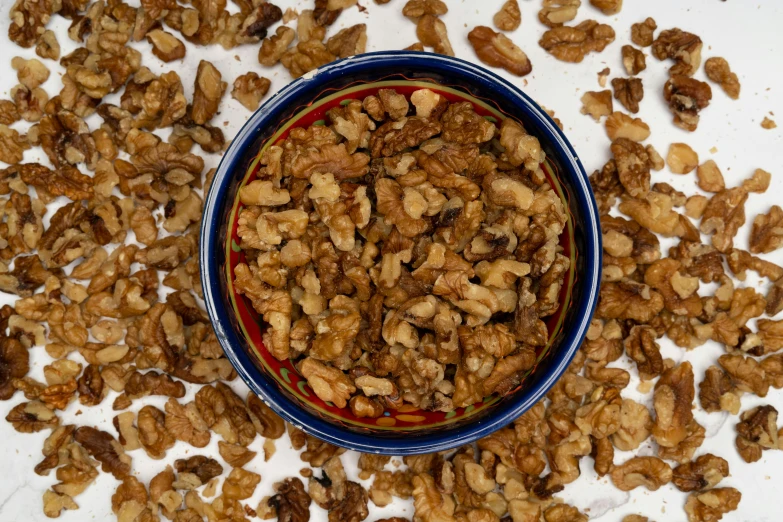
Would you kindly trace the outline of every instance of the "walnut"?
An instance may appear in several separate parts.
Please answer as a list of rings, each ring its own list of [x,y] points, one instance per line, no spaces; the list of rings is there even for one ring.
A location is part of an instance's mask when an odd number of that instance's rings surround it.
[[[69,495],[61,494],[48,490],[46,490],[43,495],[43,510],[45,515],[50,518],[57,518],[60,516],[62,509],[71,510],[78,509],[79,507]]]
[[[447,30],[445,23],[436,16],[431,14],[425,14],[418,19],[416,33],[419,40],[424,46],[433,48],[436,53],[450,56],[454,56],[454,52],[448,37]]]
[[[307,358],[300,365],[300,370],[318,397],[325,401],[330,401],[339,407],[343,408],[347,405],[347,401],[350,396],[356,389],[348,378],[341,372],[334,368],[325,366],[311,358]]]
[[[613,109],[612,92],[607,90],[597,92],[589,91],[584,94],[581,99],[583,106],[581,110],[582,114],[588,114],[599,122],[601,117],[610,115],[614,112]]]
[[[644,486],[651,491],[655,491],[672,480],[672,469],[667,463],[656,457],[634,457],[622,464],[615,466],[611,474],[612,481],[617,488],[623,491],[629,491],[639,486]]]
[[[735,386],[731,377],[716,366],[711,366],[706,370],[704,380],[700,383],[699,398],[702,408],[709,412],[717,412],[725,409],[735,414],[739,413],[739,407],[740,405],[738,395],[735,390]]]
[[[208,443],[210,439],[209,427],[201,416],[195,404],[191,402],[183,406],[172,397],[167,402],[165,406],[166,413],[164,422],[166,429],[174,438],[186,442],[195,447],[205,447]]]
[[[748,196],[747,192],[741,187],[726,189],[714,195],[709,201],[702,215],[702,220],[699,228],[703,233],[712,234],[712,245],[720,251],[725,252],[733,247],[733,239],[739,229],[745,222],[745,216],[744,205]]]
[[[580,63],[589,52],[601,52],[609,44],[614,41],[615,33],[613,29],[607,25],[601,24],[593,20],[587,20],[574,27],[555,27],[545,32],[539,43],[541,47],[561,61],[576,63]]]
[[[686,174],[692,171],[698,166],[701,171],[702,167],[699,164],[698,154],[689,146],[683,143],[674,143],[670,145],[666,160],[670,170],[676,174]],[[720,174],[719,170],[718,175]]]
[[[503,31],[515,31],[521,24],[521,12],[517,0],[507,0],[501,7],[499,11],[493,16],[493,24],[499,29]]]
[[[622,0],[590,0],[591,5],[599,9],[606,15],[610,15],[619,13],[621,9],[623,4]]]
[[[368,492],[359,484],[348,480],[345,484],[345,490],[343,498],[332,507],[329,511],[328,518],[329,522],[337,522],[341,521],[356,522],[360,522],[366,518],[369,513],[367,505],[368,497]]]
[[[719,84],[727,95],[734,100],[738,99],[740,94],[740,83],[736,74],[731,71],[728,63],[724,58],[718,57],[713,57],[706,60],[704,67],[707,77],[714,82]]]
[[[431,15],[438,16],[446,14],[449,11],[446,3],[440,0],[408,0],[402,10],[403,15],[412,19],[417,19],[425,15]]]
[[[648,408],[630,399],[623,399],[620,411],[620,425],[615,433],[611,437],[612,443],[619,449],[623,451],[627,451],[635,449],[649,437],[652,425],[652,421]]]
[[[701,63],[701,52],[703,44],[700,38],[693,34],[675,28],[670,30],[665,30],[661,32],[652,44],[652,54],[660,60],[671,59],[677,63],[670,69],[670,75],[678,75],[693,76],[698,69]]]
[[[637,75],[642,71],[646,69],[646,61],[645,54],[634,47],[630,45],[624,45],[621,50],[623,65],[628,75],[633,76]]]
[[[538,17],[543,24],[551,28],[562,26],[564,23],[569,22],[575,19],[578,9],[581,4],[581,0],[545,0],[542,4],[542,8],[539,12]]]
[[[241,468],[233,468],[223,484],[222,489],[223,496],[230,499],[241,500],[247,499],[252,495],[261,479],[261,476],[253,472],[247,471]]]
[[[639,103],[643,98],[644,94],[642,80],[638,78],[616,78],[611,81],[614,92],[614,97],[629,111],[634,114],[638,112],[639,108]]]
[[[145,450],[150,458],[156,459],[160,459],[164,457],[167,449],[171,448],[174,444],[175,440],[165,427],[165,414],[154,406],[146,405],[138,413],[138,420],[139,438],[141,445]]]
[[[773,205],[767,214],[761,214],[757,215],[753,222],[753,226],[750,238],[750,251],[755,254],[762,253],[769,253],[783,246],[783,211],[779,205]]]
[[[510,163],[515,166],[520,166],[524,164],[525,168],[535,171],[539,168],[539,164],[543,162],[545,158],[545,153],[542,149],[539,140],[528,133],[521,124],[515,121],[510,118],[506,118],[501,124],[500,135],[500,143],[505,149],[505,153]]]
[[[300,479],[293,477],[275,485],[276,494],[268,500],[269,505],[275,507],[277,511],[278,520],[281,522],[308,522],[310,517],[310,513],[309,509],[311,501],[310,496],[305,492],[303,484]]]
[[[222,77],[219,71],[208,61],[200,60],[196,75],[193,99],[193,105],[191,117],[195,123],[201,125],[207,122],[216,114],[223,94],[227,86],[226,82],[222,82]]]
[[[269,36],[263,40],[258,52],[258,60],[260,64],[270,67],[279,62],[281,58],[295,38],[296,32],[291,28],[284,26],[279,26],[274,35]]]
[[[725,188],[725,184],[723,176],[720,170],[714,160],[708,160],[697,167],[697,183],[700,188],[708,192],[717,193],[723,191]]]
[[[388,122],[378,127],[371,135],[369,144],[373,157],[386,156],[392,156],[407,148],[417,146],[441,131],[441,125],[437,122],[417,117],[410,117],[401,122]]]
[[[655,387],[654,406],[656,413],[656,421],[652,433],[659,445],[665,447],[673,447],[680,443],[687,435],[687,426],[691,421],[693,417],[691,409],[694,396],[694,381],[691,363],[685,362],[664,372]]]
[[[734,488],[715,488],[702,493],[700,492],[694,492],[689,495],[685,506],[685,510],[688,516],[688,522],[702,522],[719,521],[725,513],[736,510],[741,499],[741,493]]]
[[[131,468],[131,459],[125,454],[121,444],[109,434],[91,427],[80,427],[74,431],[74,440],[83,446],[91,456],[101,463],[103,471],[110,473],[120,481],[129,475]]]
[[[171,34],[160,29],[156,29],[146,33],[146,39],[152,46],[152,53],[166,63],[184,58],[186,51],[184,44]]]
[[[18,339],[3,337],[0,341],[0,400],[8,400],[13,396],[15,389],[12,383],[13,379],[21,379],[26,375],[29,370],[29,355],[27,350]]]
[[[35,50],[37,55],[41,57],[56,60],[60,59],[60,46],[54,32],[50,30],[46,30],[39,38]]]
[[[677,466],[673,471],[673,476],[672,481],[679,490],[686,492],[707,490],[716,486],[721,480],[729,475],[729,469],[728,462],[724,459],[708,453],[700,456],[693,461]]]
[[[17,72],[17,77],[20,83],[32,91],[45,82],[49,77],[49,71],[43,63],[34,58],[27,60],[20,57],[14,57],[11,61],[12,68]]]
[[[517,76],[525,76],[533,70],[530,60],[524,52],[503,34],[497,33],[487,26],[476,26],[468,35],[469,40],[480,60],[488,65],[495,67],[500,67]]]
[[[455,503],[451,496],[444,495],[437,490],[434,480],[428,473],[417,474],[413,478],[413,490],[414,506],[416,514],[423,522],[436,522],[450,519],[453,515],[455,507]]]
[[[611,150],[615,160],[619,180],[632,197],[641,198],[646,197],[650,189],[650,172],[649,157],[644,147],[627,138],[621,137],[613,141],[611,146]]]
[[[649,17],[642,22],[632,24],[631,31],[631,39],[633,43],[641,47],[647,47],[653,44],[654,38],[654,32],[657,28],[657,25],[654,19]]]
[[[766,405],[754,408],[743,412],[740,417],[741,422],[737,424],[737,432],[736,445],[741,457],[747,462],[751,463],[760,460],[762,451],[768,449],[778,449],[777,411],[774,407]]]
[[[366,49],[366,42],[367,38],[366,29],[366,24],[357,24],[341,30],[327,40],[326,45],[327,50],[338,58],[345,58],[364,53]]]
[[[664,97],[674,115],[674,124],[683,129],[692,132],[696,130],[699,120],[698,112],[708,106],[712,96],[711,88],[706,83],[678,74],[671,77],[664,86]]]
[[[271,82],[266,78],[260,77],[254,72],[250,72],[235,78],[231,95],[250,111],[255,111],[258,107],[262,98],[265,96],[269,89]]]
[[[20,136],[16,130],[8,128],[6,125],[0,125],[0,161],[13,165],[19,163],[23,160],[23,155],[25,150],[29,150],[31,147],[25,136]]]
[[[605,126],[608,137],[613,141],[620,139],[627,139],[636,142],[640,142],[646,140],[650,134],[650,129],[648,125],[639,118],[633,118],[621,112],[618,111],[611,113],[605,122]]]
[[[249,393],[247,400],[248,413],[259,435],[269,439],[276,439],[281,437],[285,431],[284,421],[254,394]]]
[[[321,41],[313,39],[314,40],[300,41],[296,46],[289,49],[281,56],[280,61],[283,65],[288,70],[292,77],[297,78],[312,70],[328,63],[336,59],[336,58],[325,46]]]

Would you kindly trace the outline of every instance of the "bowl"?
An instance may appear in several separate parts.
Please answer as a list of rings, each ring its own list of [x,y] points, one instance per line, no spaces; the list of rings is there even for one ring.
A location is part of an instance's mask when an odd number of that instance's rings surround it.
[[[397,455],[416,454],[450,449],[479,439],[508,424],[538,402],[566,370],[584,337],[597,301],[600,278],[601,239],[597,209],[585,171],[569,141],[545,111],[511,83],[477,65],[456,58],[428,53],[398,51],[370,53],[334,62],[289,84],[257,110],[242,128],[221,160],[206,198],[201,233],[200,265],[205,304],[218,338],[229,360],[245,383],[281,417],[307,433],[333,444],[362,452]],[[571,269],[564,281],[559,311],[548,320],[550,342],[538,352],[537,361],[518,388],[502,397],[489,395],[480,403],[448,412],[423,411],[408,405],[398,410],[388,410],[377,419],[357,418],[350,411],[319,399],[290,361],[279,362],[267,351],[262,342],[263,323],[247,299],[233,288],[233,267],[244,259],[237,236],[238,189],[256,176],[261,148],[285,138],[291,128],[323,123],[327,109],[390,87],[406,94],[423,87],[431,88],[451,101],[472,101],[477,112],[494,123],[509,116],[521,122],[530,133],[538,137],[548,157],[543,169],[571,215],[561,241],[564,255],[571,257]]]

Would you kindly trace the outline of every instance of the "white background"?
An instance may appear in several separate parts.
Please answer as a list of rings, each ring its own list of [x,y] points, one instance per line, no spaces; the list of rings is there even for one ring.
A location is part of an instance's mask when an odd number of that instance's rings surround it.
[[[621,14],[608,18],[583,1],[576,22],[591,18],[612,25],[618,37],[602,54],[588,56],[581,65],[558,62],[536,45],[545,28],[537,19],[539,0],[519,0],[524,18],[521,27],[509,36],[529,54],[534,70],[524,81],[506,75],[541,104],[556,111],[589,173],[602,166],[609,156],[608,143],[603,128],[579,112],[581,94],[588,90],[599,90],[596,74],[605,67],[611,68],[612,76],[625,76],[620,59],[620,46],[630,42],[630,25],[652,15],[661,29],[677,26],[700,35],[704,42],[703,57],[724,56],[742,80],[741,100],[733,102],[714,84],[712,104],[703,112],[698,131],[691,134],[674,127],[661,95],[670,63],[661,63],[648,55],[648,69],[641,73],[646,93],[639,116],[652,127],[651,142],[664,156],[671,142],[686,142],[698,152],[702,161],[712,157],[722,169],[728,186],[734,186],[760,166],[773,173],[772,185],[767,195],[751,195],[747,205],[748,221],[738,237],[737,246],[747,248],[747,232],[754,216],[780,201],[783,190],[781,129],[765,130],[759,126],[765,114],[783,125],[781,58],[783,51],[783,3],[777,0],[627,0]],[[724,517],[727,522],[780,521],[778,496],[783,484],[783,451],[766,451],[761,461],[749,466],[740,459],[733,445],[736,418],[696,411],[696,419],[707,428],[707,438],[698,453],[712,452],[729,460],[732,475],[721,484],[737,487],[743,495],[739,510]],[[0,420],[0,522],[43,520],[41,493],[55,482],[54,476],[40,477],[33,473],[46,433],[22,435]],[[560,495],[600,522],[619,522],[626,514],[639,513],[656,520],[684,521],[684,495],[669,485],[653,493],[641,488],[626,494],[614,488],[608,480],[596,478],[590,457],[582,459],[582,476]],[[187,97],[191,98],[193,77],[200,58],[211,60],[230,84],[236,76],[252,70],[273,80],[272,93],[291,79],[283,68],[265,69],[256,62],[257,44],[227,51],[218,46],[196,51],[190,46],[184,61],[166,65],[150,54],[146,41],[132,44],[144,53],[144,64],[156,72],[175,69],[182,78]],[[343,13],[329,33],[358,22],[368,24],[368,51],[404,48],[416,41],[415,25],[399,14],[405,0],[393,0],[383,7],[361,0],[368,12],[361,13],[355,8]],[[491,18],[503,0],[447,0],[450,11],[444,18],[457,56],[477,62],[465,36],[476,24],[492,25]],[[277,440],[277,452],[269,462],[264,462],[261,437],[250,446],[260,454],[247,467],[264,477],[248,505],[254,508],[261,497],[272,493],[272,483],[305,467],[285,439]],[[82,509],[63,513],[62,521],[113,519],[109,500],[118,482],[103,472],[94,485],[75,499]],[[112,392],[99,407],[87,408],[76,402],[60,415],[64,424],[95,425],[113,434],[111,405],[116,394]],[[677,360],[691,360],[699,382],[705,369],[723,352],[721,347],[712,343],[687,353],[662,338],[664,355]],[[132,452],[134,473],[145,483],[168,463],[196,452],[179,442],[162,461],[151,461],[142,450]],[[34,57],[34,50],[17,48],[3,37],[0,46],[0,95],[6,97],[17,80],[9,64],[12,56]],[[229,139],[250,114],[227,93],[213,124],[222,126]],[[689,194],[697,192],[694,174],[679,176],[664,171],[653,173],[653,182],[668,182]],[[413,516],[410,502],[398,502],[382,510],[372,507],[368,521],[391,515]],[[66,35],[67,21],[55,16],[49,27],[55,29],[64,55],[77,47]],[[41,346],[31,350],[32,376],[43,381],[42,367],[50,361]],[[747,396],[742,399],[743,410],[765,401],[783,410],[782,394],[773,389],[765,400]],[[47,60],[53,75],[44,86],[52,96],[59,90],[62,68]],[[622,394],[650,405],[651,395],[636,391],[636,378]],[[0,0],[0,30],[6,35],[11,0]],[[0,404],[0,418],[24,398],[19,393],[10,401]],[[311,2],[275,0],[280,7],[311,8]],[[163,408],[164,397],[134,401],[133,411],[148,403]],[[354,477],[356,454],[348,453],[342,457],[350,476]],[[216,434],[204,453],[219,459]],[[313,521],[326,520],[326,513],[313,505]],[[766,257],[783,264],[783,250]],[[650,441],[639,450],[643,454],[655,454]],[[25,161],[37,161],[36,151],[27,151]],[[244,396],[247,388],[235,381],[234,388]],[[616,464],[631,456],[617,452]],[[218,157],[208,157],[207,166],[216,165]],[[24,130],[23,122],[13,126]],[[750,278],[744,284],[758,284]],[[705,79],[701,70],[696,78]],[[192,388],[185,400],[192,399]]]

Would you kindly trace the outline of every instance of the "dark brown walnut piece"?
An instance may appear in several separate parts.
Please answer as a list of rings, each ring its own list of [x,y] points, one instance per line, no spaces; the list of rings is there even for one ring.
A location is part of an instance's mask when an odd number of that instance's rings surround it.
[[[565,62],[580,63],[589,52],[600,52],[615,39],[615,32],[610,26],[591,20],[586,20],[576,26],[570,27],[556,27],[545,32],[539,43],[541,47],[558,59]]]
[[[268,500],[269,505],[276,509],[279,522],[308,522],[310,518],[310,509],[311,497],[305,492],[303,482],[298,478],[294,477],[286,479],[275,486],[276,494]]]
[[[602,11],[606,15],[611,15],[619,13],[621,9],[623,4],[623,0],[590,0],[591,5]]]
[[[630,45],[624,45],[621,50],[623,65],[628,75],[634,76],[646,69],[646,57],[643,52]]]
[[[368,493],[363,486],[355,482],[347,481],[344,485],[344,495],[342,499],[333,506],[329,511],[328,518],[329,522],[360,522],[367,518],[369,512],[367,504],[368,502]]]
[[[249,416],[259,435],[269,439],[279,439],[285,432],[285,422],[273,411],[257,396],[249,391],[247,399],[247,405]]]
[[[644,98],[644,90],[641,78],[616,78],[611,81],[614,92],[614,96],[629,112],[636,114],[639,110],[639,102]]]
[[[736,73],[732,72],[728,63],[723,57],[713,57],[706,60],[704,68],[708,78],[714,82],[719,84],[726,94],[731,98],[735,100],[739,98],[741,86]]]
[[[23,379],[29,370],[29,354],[27,349],[16,339],[3,336],[0,340],[0,400],[7,400],[11,398],[16,390],[11,382],[15,379]]]
[[[366,49],[367,33],[366,24],[358,24],[341,30],[327,40],[326,45],[327,50],[338,58],[345,58],[364,53]]]
[[[446,3],[440,0],[408,0],[403,7],[402,14],[408,18],[417,19],[425,15],[431,15],[438,16],[446,14],[448,11],[448,7]]]
[[[766,405],[750,409],[742,413],[740,417],[741,421],[737,425],[737,435],[735,443],[741,457],[748,463],[752,463],[761,459],[763,449],[778,449],[777,411],[773,406]]]
[[[178,473],[191,473],[197,476],[201,480],[202,484],[207,484],[213,478],[223,473],[223,467],[214,459],[201,455],[196,455],[183,459],[175,460],[174,467]]]
[[[664,98],[674,116],[674,124],[679,127],[691,132],[696,130],[699,120],[699,112],[709,105],[712,95],[711,87],[705,83],[683,75],[673,75],[666,83],[664,87]]]
[[[777,205],[773,205],[767,213],[757,215],[754,220],[750,238],[750,252],[755,254],[772,252],[783,246],[783,209]]]
[[[626,138],[618,138],[612,143],[611,148],[615,163],[619,180],[630,196],[637,198],[644,198],[650,192],[650,171],[651,167],[648,153],[643,146]]]
[[[328,63],[336,59],[335,55],[330,52],[320,40],[309,40],[304,42],[300,42],[295,46],[290,48],[281,56],[280,61],[289,72],[293,78],[298,78],[304,74]]]
[[[495,67],[500,67],[517,76],[524,76],[532,72],[532,65],[526,54],[506,36],[493,30],[486,26],[476,26],[468,35],[468,39],[480,60],[486,64]]]
[[[664,372],[655,386],[654,399],[654,406],[656,413],[656,420],[652,430],[653,436],[660,446],[669,447],[675,447],[686,438],[688,425],[693,420],[692,405],[695,393],[692,367],[689,362],[684,362]]]
[[[674,468],[672,481],[679,490],[684,492],[699,491],[710,489],[716,486],[721,480],[729,475],[729,466],[727,460],[709,453],[700,456],[692,461],[678,466]]]
[[[417,37],[422,44],[426,47],[432,47],[435,53],[454,56],[454,51],[448,37],[448,32],[445,23],[436,16],[430,14],[426,14],[418,19],[416,31]]]
[[[653,18],[648,17],[642,22],[632,24],[631,31],[631,39],[633,43],[641,47],[647,47],[653,44],[654,38],[654,32],[657,28],[657,24]]]
[[[121,480],[129,475],[131,471],[131,458],[125,454],[124,450],[118,441],[108,433],[104,432],[92,427],[83,426],[76,429],[73,435],[75,441],[82,445],[87,452],[94,458],[100,462],[103,471],[112,474],[116,479]]]
[[[670,69],[670,76],[678,75],[693,76],[701,64],[701,53],[703,45],[701,39],[696,35],[683,31],[678,28],[661,31],[655,40],[652,45],[652,54],[660,60],[670,59],[676,62],[674,66]]]

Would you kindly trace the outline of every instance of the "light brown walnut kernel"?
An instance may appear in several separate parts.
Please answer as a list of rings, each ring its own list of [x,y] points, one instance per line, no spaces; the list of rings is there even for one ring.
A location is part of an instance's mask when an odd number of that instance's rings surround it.
[[[493,16],[493,24],[499,29],[503,31],[515,31],[521,24],[521,12],[517,0],[507,0],[501,7],[499,11]]]
[[[16,71],[19,82],[30,90],[34,90],[42,84],[49,78],[50,72],[42,62],[34,58],[27,60],[17,56],[11,59],[11,67]]]
[[[583,105],[581,110],[582,114],[588,114],[597,121],[600,121],[601,117],[610,115],[614,112],[613,107],[612,92],[607,90],[597,92],[589,91],[584,94],[581,99]]]
[[[146,33],[146,39],[152,46],[152,53],[164,62],[170,62],[184,58],[186,51],[184,44],[173,35],[160,29],[156,29]]]
[[[448,37],[447,27],[444,22],[434,15],[429,14],[425,14],[418,19],[416,31],[417,37],[424,46],[433,48],[434,52],[450,56],[454,56],[454,51]]]
[[[327,40],[326,45],[327,50],[338,58],[345,58],[364,53],[366,49],[367,34],[366,33],[366,24],[357,24],[341,30]]]
[[[191,117],[195,123],[201,125],[206,123],[216,114],[223,94],[227,86],[226,82],[223,83],[221,73],[209,62],[201,59],[196,74]]]
[[[621,50],[623,65],[628,75],[632,76],[636,76],[642,71],[646,69],[646,59],[645,54],[634,47],[630,45],[624,45]]]
[[[616,111],[609,115],[605,122],[605,127],[608,137],[613,141],[620,139],[627,139],[638,143],[647,139],[650,135],[650,129],[648,125],[639,118],[633,118],[622,112]]]
[[[248,498],[252,495],[261,479],[260,475],[250,471],[235,467],[229,474],[222,486],[222,493],[225,498],[236,500],[243,500]]]
[[[469,40],[480,60],[486,64],[495,67],[500,67],[517,76],[524,76],[532,72],[532,65],[526,54],[515,44],[503,34],[497,33],[487,26],[476,26],[468,35]]]
[[[417,19],[425,15],[431,15],[438,16],[446,14],[449,11],[446,3],[440,0],[408,0],[403,8],[402,13],[405,16],[412,19]]]
[[[255,111],[258,107],[261,101],[268,91],[271,85],[271,81],[264,77],[260,77],[256,72],[249,72],[245,74],[237,77],[234,82],[231,96],[242,104],[246,108],[250,111]]]
[[[654,401],[656,420],[651,433],[660,446],[667,447],[674,447],[685,439],[687,435],[687,427],[693,418],[693,414],[691,410],[694,396],[694,378],[690,362],[684,362],[675,367],[665,371],[655,386]]]
[[[550,28],[559,27],[566,23],[575,19],[578,9],[581,5],[581,0],[544,0],[541,9],[538,14],[539,20],[545,25]]]
[[[714,82],[719,84],[727,95],[731,98],[735,100],[739,98],[741,85],[736,74],[732,72],[727,61],[723,58],[719,57],[713,57],[706,60],[704,67],[707,77]]]
[[[621,9],[623,4],[623,0],[590,0],[591,5],[602,11],[606,15],[611,15],[619,13]]]
[[[708,160],[697,167],[697,183],[700,188],[708,192],[717,193],[723,191],[725,188],[725,184],[723,176],[719,168],[714,160]]]
[[[673,473],[671,468],[667,463],[656,457],[634,457],[620,465],[616,465],[611,474],[612,481],[617,488],[623,491],[629,491],[641,486],[645,486],[648,490],[655,491],[672,480]]]
[[[693,76],[701,64],[701,52],[703,44],[700,38],[693,34],[676,28],[662,31],[655,40],[652,45],[652,54],[660,60],[671,59],[677,63],[670,69],[670,75],[678,75]]]
[[[689,495],[685,505],[685,510],[688,517],[688,522],[710,522],[722,520],[723,514],[736,510],[742,497],[741,493],[735,488],[728,487],[726,488],[716,488],[703,492],[694,492]]]
[[[558,59],[565,62],[580,63],[589,52],[600,52],[615,39],[615,32],[610,26],[599,23],[593,20],[586,20],[575,27],[556,27],[545,32],[539,43],[541,47]]]
[[[293,41],[296,36],[296,31],[286,26],[279,26],[274,35],[269,36],[263,40],[258,52],[258,60],[261,65],[271,67],[278,63]]]
[[[694,170],[697,166],[701,169],[699,165],[699,158],[697,153],[689,146],[683,143],[674,143],[670,145],[666,160],[669,167],[670,171],[676,174],[687,174]]]

